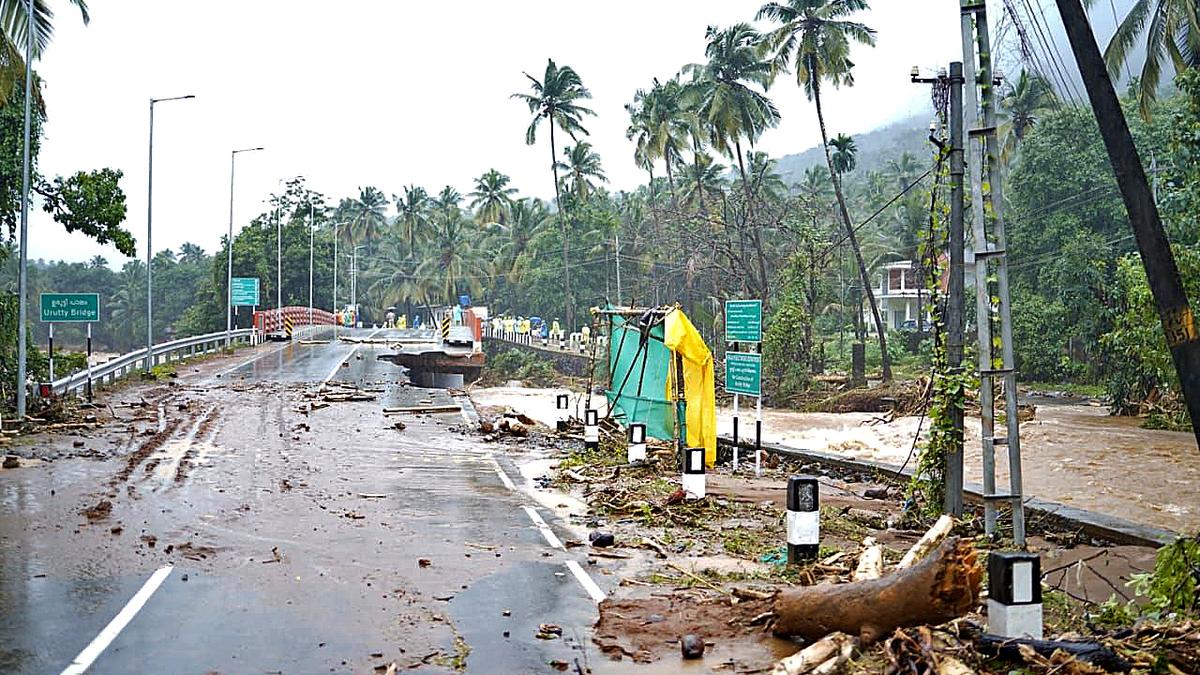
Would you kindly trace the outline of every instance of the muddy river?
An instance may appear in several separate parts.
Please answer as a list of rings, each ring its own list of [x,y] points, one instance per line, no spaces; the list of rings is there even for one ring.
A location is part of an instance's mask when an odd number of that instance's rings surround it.
[[[1180,532],[1200,530],[1200,454],[1191,433],[1140,429],[1137,419],[1110,417],[1105,407],[1052,399],[1031,399],[1038,409],[1034,418],[1021,424],[1025,494]],[[764,440],[800,448],[841,454],[900,466],[908,458],[919,424],[923,437],[929,429],[918,417],[905,417],[886,424],[878,415],[866,413],[835,414],[764,410]],[[505,387],[473,390],[472,397],[480,405],[509,406],[552,426],[557,416],[554,395],[567,390]],[[983,482],[978,418],[967,418],[966,476],[968,481]],[[720,407],[717,427],[722,434],[732,434],[732,410]],[[1000,448],[997,453],[998,485],[1007,485],[1007,454]],[[753,410],[742,416],[741,429],[753,431]],[[604,397],[592,396],[599,406]]]

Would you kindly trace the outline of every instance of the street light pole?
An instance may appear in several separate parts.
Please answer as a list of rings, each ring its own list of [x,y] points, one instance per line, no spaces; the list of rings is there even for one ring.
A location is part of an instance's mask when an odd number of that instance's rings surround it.
[[[310,216],[309,220],[310,238],[309,282],[309,301],[308,316],[309,330],[312,331],[313,319],[313,291],[314,287],[313,264],[315,236],[314,231],[314,207],[310,200]]]
[[[32,46],[38,32],[33,6],[33,0],[27,0],[27,28],[25,58],[26,74],[24,104],[24,129],[20,232],[19,237],[18,324],[18,367],[16,387],[18,421],[23,423],[26,413],[26,362],[27,358],[26,341],[27,284],[28,224],[31,161],[30,160],[31,136],[32,60],[33,51]]]
[[[159,98],[151,98],[149,105],[149,137],[148,170],[147,213],[147,313],[146,370],[149,371],[153,365],[152,286],[152,260],[153,256],[152,239],[152,198],[153,174],[154,105],[159,102],[192,99],[195,95],[186,95],[177,97]]]
[[[333,232],[334,261],[333,272],[333,285],[332,310],[335,314],[334,335],[335,343],[336,341],[340,322],[337,316],[338,312],[337,295],[338,267],[338,229],[339,223],[335,222]]]
[[[282,225],[278,208],[275,211],[275,217],[277,225],[277,312],[278,318],[277,331],[283,331],[282,298]]]
[[[232,150],[231,153],[230,194],[229,223],[227,244],[228,248],[227,271],[227,313],[226,344],[228,347],[231,343],[232,317],[233,313],[232,302],[232,263],[234,194],[235,161],[237,154],[245,152],[262,151],[262,147]]]

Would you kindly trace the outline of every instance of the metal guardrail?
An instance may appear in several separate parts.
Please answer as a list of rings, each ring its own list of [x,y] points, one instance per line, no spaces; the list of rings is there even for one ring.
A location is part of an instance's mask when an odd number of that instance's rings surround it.
[[[251,338],[254,329],[247,328],[228,332],[222,331],[179,339],[152,346],[152,366],[173,360],[179,360],[188,356],[215,351],[223,346],[228,338],[234,341],[245,341]],[[94,385],[110,383],[136,370],[143,368],[147,357],[145,348],[122,355],[90,369],[90,378]],[[82,391],[89,380],[89,370],[85,369],[52,382],[52,390],[57,395],[66,395],[75,391]]]

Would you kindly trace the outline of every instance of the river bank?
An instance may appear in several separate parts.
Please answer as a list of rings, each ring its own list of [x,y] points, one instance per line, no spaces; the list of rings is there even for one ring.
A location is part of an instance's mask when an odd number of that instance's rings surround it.
[[[1188,433],[1141,429],[1137,419],[1110,416],[1103,406],[1054,399],[1036,398],[1029,400],[1038,407],[1034,418],[1021,424],[1025,494],[1179,532],[1193,532],[1200,528],[1200,464],[1193,461],[1196,451],[1194,437]],[[900,466],[908,457],[919,428],[923,438],[929,426],[921,417],[902,417],[889,422],[874,413],[805,413],[767,408],[763,412],[763,441]],[[556,419],[555,396],[568,390],[513,387],[472,389],[472,399],[485,406],[509,406],[551,427]],[[982,482],[979,419],[966,419],[966,480]],[[732,409],[718,408],[718,433],[732,434]],[[1001,452],[997,455],[998,481],[1007,482],[1007,456]],[[741,434],[753,433],[753,410],[747,416],[743,408]],[[572,406],[584,407],[577,392],[572,393]],[[593,394],[593,404],[600,407],[605,397]]]

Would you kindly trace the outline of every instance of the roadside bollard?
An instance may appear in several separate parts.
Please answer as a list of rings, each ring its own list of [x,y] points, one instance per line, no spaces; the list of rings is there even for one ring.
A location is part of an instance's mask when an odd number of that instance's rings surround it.
[[[788,479],[787,492],[787,564],[800,564],[801,562],[814,560],[818,557],[820,536],[819,483],[817,478],[804,476],[800,477],[793,476]]]
[[[587,409],[585,412],[585,427],[584,432],[585,448],[588,450],[597,450],[599,446],[598,411],[593,409]]]
[[[556,407],[559,416],[556,422],[556,431],[563,432],[567,431],[568,425],[569,394],[558,394],[556,398]]]
[[[706,496],[705,473],[705,447],[689,447],[684,450],[684,468],[682,478],[682,489],[684,490],[686,499],[702,499]]]
[[[1041,591],[1040,557],[1035,553],[993,551],[988,554],[989,594],[987,605],[987,627],[989,633],[1006,638],[1030,637],[1040,640],[1043,636],[1043,611]]]
[[[628,442],[627,459],[628,463],[642,462],[646,460],[646,427],[644,423],[631,423],[628,427]]]

